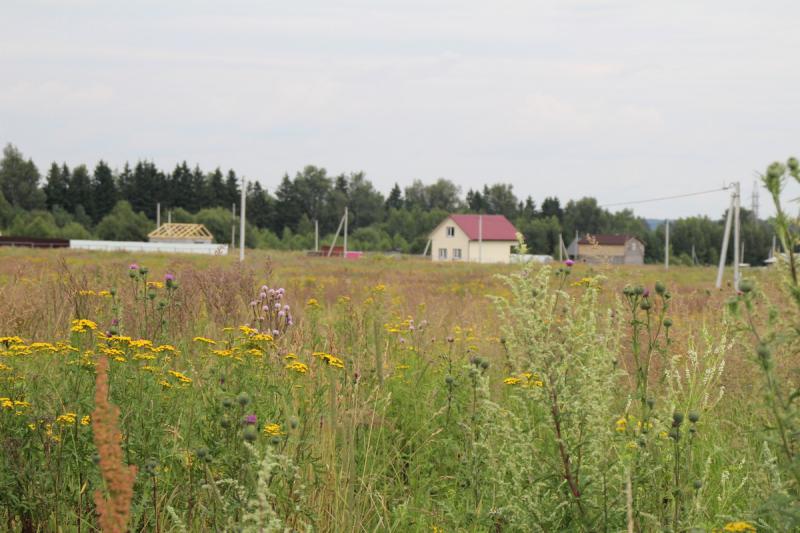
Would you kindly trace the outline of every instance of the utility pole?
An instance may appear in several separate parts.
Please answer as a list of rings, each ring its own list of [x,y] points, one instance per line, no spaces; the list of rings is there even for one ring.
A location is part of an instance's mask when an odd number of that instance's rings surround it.
[[[343,258],[346,258],[347,254],[348,226],[348,207],[345,207],[344,220],[344,225],[343,248]]]
[[[231,239],[230,243],[231,245],[231,249],[235,249],[235,234],[236,220],[236,216],[235,203],[233,203],[232,206],[232,218]]]
[[[740,207],[741,201],[740,186],[739,182],[736,182],[735,187],[734,226],[734,289],[738,291],[739,288],[740,274],[739,266],[741,262],[741,250],[740,245],[741,239],[740,235],[741,231],[740,216]]]
[[[727,257],[728,244],[730,239],[731,230],[733,227],[734,239],[733,267],[734,273],[734,288],[738,291],[740,273],[739,272],[740,255],[741,251],[740,246],[740,186],[737,182],[732,184],[733,190],[727,215],[720,256],[717,277],[715,286],[719,288],[721,287],[725,264]]]
[[[157,202],[157,207],[156,218],[157,228],[161,226],[161,215],[160,202]]]
[[[479,215],[478,224],[479,247],[478,250],[478,262],[482,264],[482,236],[483,238],[482,229],[482,215]]]
[[[670,227],[669,220],[665,220],[665,270],[669,270],[669,229]]]
[[[314,247],[315,252],[319,252],[319,230],[318,221],[316,218],[314,222],[315,226],[315,249]]]
[[[752,197],[751,199],[752,203],[752,210],[754,223],[757,223],[758,219],[759,205],[759,193],[758,182],[754,180],[753,184]]]
[[[240,214],[240,232],[239,257],[240,263],[244,261],[245,233],[245,220],[246,198],[246,182],[244,176],[242,179],[241,199]]]

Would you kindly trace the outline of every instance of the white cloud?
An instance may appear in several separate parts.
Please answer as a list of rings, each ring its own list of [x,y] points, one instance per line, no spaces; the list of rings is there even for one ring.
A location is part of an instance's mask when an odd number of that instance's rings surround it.
[[[450,177],[469,189],[499,178],[513,183],[519,195],[570,197],[593,195],[605,201],[677,194],[737,179],[749,184],[753,170],[797,151],[800,73],[793,67],[800,37],[793,27],[800,5],[790,2],[761,3],[750,0],[657,3],[608,0],[528,1],[410,0],[283,3],[254,1],[109,3],[88,0],[80,2],[27,2],[5,6],[0,25],[0,140],[13,142],[43,166],[53,160],[91,163],[102,157],[117,165],[146,156],[167,167],[182,159],[208,167],[233,167],[273,188],[283,173],[313,162],[336,172],[363,169],[385,191],[395,182]],[[722,208],[711,201],[688,201],[677,204],[649,204],[636,209],[652,217],[707,211],[715,217]]]

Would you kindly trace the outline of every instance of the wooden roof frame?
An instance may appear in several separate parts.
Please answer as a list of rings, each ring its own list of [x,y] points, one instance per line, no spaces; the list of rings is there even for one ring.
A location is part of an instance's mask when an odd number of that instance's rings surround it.
[[[148,234],[148,239],[171,239],[192,241],[193,240],[213,240],[213,236],[207,228],[203,224],[185,223],[165,223]]]

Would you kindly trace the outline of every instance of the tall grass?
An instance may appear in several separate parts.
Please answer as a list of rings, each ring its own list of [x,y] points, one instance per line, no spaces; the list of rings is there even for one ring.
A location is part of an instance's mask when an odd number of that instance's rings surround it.
[[[149,265],[113,254],[93,265],[85,254],[44,255],[11,253],[0,267],[0,385],[0,515],[8,531],[83,530],[103,527],[104,507],[86,496],[96,491],[114,496],[107,465],[137,468],[127,510],[134,531],[599,531],[780,530],[786,524],[768,504],[776,488],[793,498],[781,449],[764,428],[769,412],[753,389],[752,346],[744,331],[725,317],[722,294],[704,290],[697,270],[677,269],[657,285],[655,269],[617,271],[574,266],[501,268],[460,265],[445,269],[416,261],[325,262],[286,254],[243,266],[215,258],[210,265],[156,258]],[[105,407],[94,398],[106,398],[119,408],[119,452],[97,429],[110,421],[92,413]],[[778,295],[767,274],[757,276],[765,294]],[[756,326],[768,320],[754,315]]]

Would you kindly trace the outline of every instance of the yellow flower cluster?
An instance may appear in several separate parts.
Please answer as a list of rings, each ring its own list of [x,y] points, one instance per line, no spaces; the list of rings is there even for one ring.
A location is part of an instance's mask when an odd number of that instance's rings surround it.
[[[383,326],[385,330],[389,333],[400,333],[405,331],[409,331],[413,322],[413,318],[409,316],[405,320],[399,321],[399,320],[393,323],[385,323]]]
[[[169,370],[168,373],[182,383],[186,384],[190,384],[192,383],[192,379],[180,372],[172,370]]]
[[[300,374],[306,374],[308,370],[308,366],[304,363],[297,361],[293,361],[287,364],[285,368],[292,371],[296,372]]]
[[[312,309],[318,309],[321,307],[317,299],[313,298],[311,298],[306,302],[306,306]]]
[[[255,329],[245,325],[239,326],[239,331],[245,335],[249,336],[257,333],[259,332]]]
[[[31,404],[29,402],[17,400],[12,400],[6,397],[0,397],[0,405],[3,409],[7,409],[12,410],[19,408],[25,408],[30,407]]]
[[[56,418],[56,422],[61,425],[74,425],[77,420],[77,413],[69,412],[64,414],[60,415]]]
[[[263,430],[264,434],[270,436],[279,436],[283,435],[280,425],[275,423],[272,423],[265,425]]]
[[[72,321],[71,331],[76,332],[84,332],[97,329],[97,324],[91,320],[85,319],[78,319]]]
[[[736,521],[734,522],[730,522],[725,525],[722,530],[723,532],[742,533],[754,533],[758,530],[751,524],[747,522],[743,521]]]
[[[543,387],[543,382],[537,373],[529,372],[524,372],[516,376],[510,376],[504,379],[503,384],[511,386],[520,385],[524,388]]]
[[[572,283],[572,286],[577,287],[597,287],[599,284],[599,279],[596,277],[584,277],[577,281]]]
[[[216,343],[217,342],[209,338],[201,337],[197,336],[199,337],[194,337],[193,341],[211,345],[215,345]]]
[[[16,336],[2,336],[4,337],[0,337],[0,343],[5,344],[6,346],[14,344],[23,344],[24,342],[20,337]]]
[[[344,368],[344,362],[339,358],[325,352],[314,352],[312,355],[319,358],[329,366],[342,369]]]
[[[92,290],[79,290],[77,295],[84,296],[90,296],[107,297],[111,297],[111,292],[107,290],[96,291]]]

